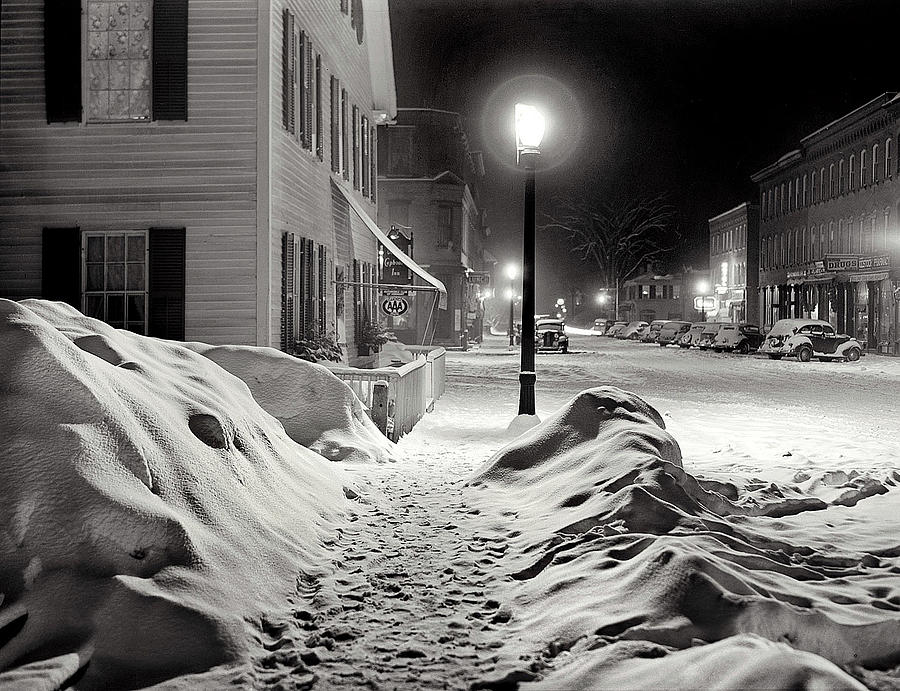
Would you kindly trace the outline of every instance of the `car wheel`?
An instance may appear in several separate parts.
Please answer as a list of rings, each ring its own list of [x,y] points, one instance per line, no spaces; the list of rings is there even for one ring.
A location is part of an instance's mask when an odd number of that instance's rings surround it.
[[[846,360],[850,362],[855,362],[859,360],[861,353],[859,349],[854,347],[849,350],[846,355]]]
[[[744,355],[749,354],[750,350],[749,342],[745,340],[741,342],[737,348],[737,352]]]
[[[568,352],[568,348],[567,344],[561,347],[561,353],[565,354]]]
[[[769,352],[768,357],[773,360],[778,360],[782,359],[783,355],[784,354],[778,353],[770,353]]]
[[[799,362],[810,362],[812,358],[813,353],[812,349],[808,346],[802,346],[799,350],[797,355]]]

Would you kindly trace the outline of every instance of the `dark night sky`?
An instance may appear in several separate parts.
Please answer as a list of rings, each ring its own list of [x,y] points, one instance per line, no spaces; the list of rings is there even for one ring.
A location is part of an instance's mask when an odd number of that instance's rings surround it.
[[[900,8],[897,0],[718,0],[642,1],[390,0],[398,106],[429,106],[461,113],[473,150],[483,150],[487,173],[481,203],[489,211],[492,251],[503,263],[521,258],[522,176],[515,168],[512,110],[516,100],[531,100],[548,110],[548,131],[542,147],[545,170],[537,172],[538,214],[554,195],[571,193],[598,199],[666,193],[678,211],[678,223],[685,240],[676,263],[706,267],[707,219],[757,195],[749,176],[799,144],[799,139],[883,92],[900,90],[898,63]],[[538,232],[538,311],[576,281],[590,288],[590,269],[566,253],[564,237]]]

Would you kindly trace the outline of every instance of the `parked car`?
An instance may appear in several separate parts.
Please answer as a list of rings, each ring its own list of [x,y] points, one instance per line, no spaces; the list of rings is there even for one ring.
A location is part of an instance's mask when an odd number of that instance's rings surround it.
[[[622,330],[628,325],[628,322],[622,321],[616,321],[606,330],[605,335],[608,337],[614,337]]]
[[[648,322],[642,321],[634,321],[627,323],[626,327],[616,334],[616,338],[621,339],[630,339],[634,333],[638,331],[643,327],[649,326]]]
[[[605,334],[607,330],[614,322],[613,320],[595,319],[593,325],[591,329],[591,334],[596,336],[600,336]]]
[[[668,320],[654,320],[650,322],[647,332],[641,337],[640,341],[651,343],[656,341],[663,326]]]
[[[704,329],[707,326],[707,322],[698,322],[692,324],[690,328],[682,337],[677,344],[683,348],[688,348],[697,345]]]
[[[646,324],[633,331],[627,336],[627,340],[642,341],[646,336],[649,332],[650,324]]]
[[[707,322],[706,326],[702,331],[697,345],[702,350],[712,349],[715,339],[721,330],[726,324],[733,325],[733,323],[719,322]]]
[[[726,324],[721,328],[714,341],[713,350],[717,352],[727,351],[745,354],[758,349],[764,338],[758,326],[749,324]]]
[[[776,322],[760,347],[758,352],[765,353],[770,359],[780,359],[784,357],[797,357],[800,362],[808,362],[814,357],[824,360],[834,359],[852,361],[857,361],[864,354],[862,346],[857,339],[845,334],[837,334],[833,326],[828,321],[809,319],[783,319]]]
[[[537,352],[556,352],[567,353],[568,349],[568,337],[565,332],[565,325],[564,321],[559,319],[548,318],[546,319],[537,319],[535,325],[535,348]]]
[[[689,330],[692,325],[690,322],[675,320],[666,321],[660,330],[656,341],[659,345],[664,347],[670,344],[677,344],[683,335]]]

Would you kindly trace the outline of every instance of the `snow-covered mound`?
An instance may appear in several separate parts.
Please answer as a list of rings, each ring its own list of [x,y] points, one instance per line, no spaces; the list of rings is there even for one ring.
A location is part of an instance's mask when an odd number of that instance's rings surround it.
[[[329,562],[323,543],[345,505],[340,469],[290,439],[280,424],[259,406],[244,383],[211,360],[179,345],[118,331],[58,302],[0,300],[0,643],[0,687],[53,688],[77,681],[77,688],[132,688],[225,664],[246,663],[272,634],[269,623],[293,602],[302,606]]]
[[[562,650],[600,648],[625,639],[652,645],[655,661],[602,673],[604,684],[621,674],[621,687],[656,687],[685,661],[711,672],[733,657],[729,688],[766,686],[767,668],[738,653],[746,641],[721,646],[701,645],[689,653],[674,653],[701,644],[727,640],[739,634],[754,634],[820,656],[839,666],[879,669],[900,664],[900,570],[873,554],[826,553],[755,532],[754,523],[828,506],[821,498],[804,495],[799,488],[775,487],[747,496],[732,484],[700,481],[684,470],[678,445],[665,429],[661,416],[638,396],[609,386],[583,391],[553,416],[496,453],[470,482],[480,503],[503,506],[514,518],[502,567],[510,583],[502,598],[508,603],[509,632],[508,657],[511,661],[539,652],[552,659]],[[546,688],[587,688],[581,677],[593,662],[560,666]],[[777,655],[788,679],[808,672],[810,657]],[[853,679],[823,660],[812,667],[837,675],[834,688]],[[676,685],[685,688],[710,686],[687,673]],[[619,658],[602,657],[606,668]]]
[[[210,359],[246,383],[259,405],[283,424],[285,430],[292,439],[331,460],[382,461],[392,457],[394,445],[379,431],[350,387],[336,377],[324,366],[301,360],[271,348],[246,346],[212,346],[191,341],[184,346]]]

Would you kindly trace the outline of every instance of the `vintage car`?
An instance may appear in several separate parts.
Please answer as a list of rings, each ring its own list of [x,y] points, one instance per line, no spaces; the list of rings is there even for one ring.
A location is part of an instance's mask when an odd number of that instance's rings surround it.
[[[776,322],[765,338],[759,349],[759,353],[765,353],[770,359],[780,359],[784,357],[795,357],[802,362],[808,362],[814,357],[823,360],[833,359],[851,361],[857,361],[864,354],[861,344],[857,339],[845,334],[837,334],[833,326],[827,321],[812,319],[783,319]]]
[[[713,343],[713,350],[717,352],[727,351],[747,354],[758,349],[764,338],[758,326],[749,324],[725,324],[720,330]]]
[[[678,345],[683,348],[689,348],[698,344],[702,333],[708,323],[706,322],[698,322],[692,324],[688,331],[684,334],[678,342]]]
[[[701,332],[697,345],[701,350],[705,350],[713,348],[715,339],[726,324],[733,327],[733,323],[719,322],[707,322],[705,327]]]
[[[565,332],[565,324],[562,319],[547,318],[545,319],[537,319],[535,323],[535,348],[537,352],[555,352],[568,353],[568,337]]]
[[[689,330],[692,325],[690,322],[675,320],[666,321],[660,330],[656,341],[660,346],[664,347],[670,344],[677,344],[683,335]]]
[[[633,321],[628,323],[622,330],[617,333],[615,337],[619,339],[633,339],[633,334],[640,331],[641,328],[649,326],[647,321]]]
[[[663,326],[669,320],[652,320],[650,323],[648,328],[640,339],[642,342],[655,343]]]
[[[615,337],[620,332],[628,325],[628,322],[622,321],[616,321],[610,326],[609,326],[604,335],[610,337]]]
[[[609,327],[614,323],[613,320],[595,319],[592,327],[590,330],[592,335],[599,336],[604,335]]]

